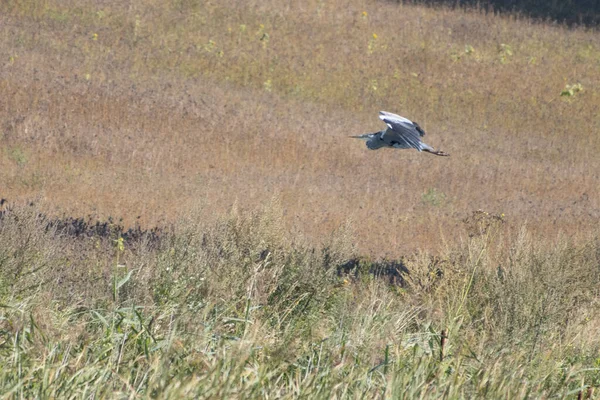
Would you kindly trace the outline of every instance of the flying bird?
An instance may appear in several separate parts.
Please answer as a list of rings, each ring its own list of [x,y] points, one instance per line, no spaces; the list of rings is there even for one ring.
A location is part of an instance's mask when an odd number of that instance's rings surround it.
[[[387,128],[378,132],[349,137],[365,140],[368,148],[372,150],[376,150],[384,147],[388,147],[402,149],[409,149],[413,148],[419,151],[423,151],[440,156],[449,156],[449,154],[435,149],[421,141],[421,137],[425,136],[425,132],[418,124],[398,115],[380,110],[379,118],[387,124]]]

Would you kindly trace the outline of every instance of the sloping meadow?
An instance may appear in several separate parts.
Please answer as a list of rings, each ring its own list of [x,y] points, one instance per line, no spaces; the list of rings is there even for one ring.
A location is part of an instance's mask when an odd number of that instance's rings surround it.
[[[356,257],[351,230],[336,231],[322,248],[310,247],[285,233],[279,201],[275,201],[250,214],[235,212],[208,226],[193,216],[179,222],[171,229],[122,239],[118,229],[79,235],[47,219],[34,207],[16,208],[2,216],[0,227],[0,393],[13,398],[99,397],[206,398],[365,398],[467,398],[480,397],[505,398],[574,396],[600,384],[598,289],[600,285],[600,246],[597,237],[575,243],[564,237],[542,241],[523,230],[515,237],[494,219],[479,218],[478,230],[464,245],[446,249],[441,257],[419,253],[400,259],[402,280],[391,283],[386,276],[371,273],[376,263]],[[356,259],[352,270],[343,268]]]
[[[600,217],[598,87],[600,55],[597,32],[546,25],[506,16],[378,2],[271,2],[135,1],[131,3],[45,0],[1,2],[0,45],[5,56],[0,74],[0,146],[0,181],[3,196],[13,202],[38,196],[52,200],[48,213],[122,218],[127,225],[138,223],[148,227],[172,222],[203,202],[205,220],[226,213],[233,204],[252,210],[275,194],[281,197],[287,229],[300,231],[315,244],[350,219],[358,232],[357,245],[364,255],[396,257],[418,249],[437,250],[442,242],[466,236],[462,221],[477,209],[505,216],[517,228],[526,222],[542,235],[591,233]],[[368,151],[362,143],[346,137],[383,128],[376,113],[383,109],[414,119],[427,131],[425,142],[452,154],[444,160],[412,151]]]

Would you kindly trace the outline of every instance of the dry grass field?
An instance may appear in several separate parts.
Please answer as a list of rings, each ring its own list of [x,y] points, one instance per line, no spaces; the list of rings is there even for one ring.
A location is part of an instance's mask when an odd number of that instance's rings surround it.
[[[543,235],[590,233],[600,219],[600,91],[600,38],[596,32],[538,24],[505,16],[394,4],[382,1],[343,1],[261,2],[180,0],[167,2],[155,0],[117,1],[7,0],[0,5],[0,195],[14,204],[34,198],[53,214],[123,218],[125,224],[164,225],[199,208],[207,220],[228,212],[232,206],[253,209],[276,196],[283,206],[287,227],[315,243],[349,221],[361,253],[377,257],[402,255],[419,249],[437,252],[442,244],[466,238],[464,219],[477,209],[504,215],[510,227],[527,226]],[[363,144],[346,136],[380,130],[379,110],[393,111],[419,122],[427,130],[426,142],[452,154],[448,159],[410,151],[368,151]],[[583,90],[572,89],[569,97],[560,93],[579,83]]]
[[[600,155],[600,34],[595,30],[534,23],[521,17],[365,0],[244,1],[236,0],[4,0],[0,2],[0,199],[9,199],[0,209],[0,398],[231,399],[436,399],[597,398],[600,390]],[[449,158],[412,151],[372,150],[347,136],[380,130],[379,110],[393,111],[421,123],[427,143],[452,154]],[[119,225],[139,227],[131,233]]]

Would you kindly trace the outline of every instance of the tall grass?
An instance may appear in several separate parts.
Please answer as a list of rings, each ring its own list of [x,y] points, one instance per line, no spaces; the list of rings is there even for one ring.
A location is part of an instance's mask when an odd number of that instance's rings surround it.
[[[74,237],[63,231],[50,230],[36,208],[17,208],[0,220],[0,393],[9,398],[101,397],[204,398],[366,398],[525,398],[574,397],[600,384],[597,298],[600,281],[600,254],[597,237],[575,244],[565,236],[540,242],[525,229],[515,237],[499,223],[437,257],[423,253],[405,258],[405,283],[399,287],[368,273],[342,274],[339,267],[355,257],[352,237],[345,232],[336,232],[328,245],[318,249],[298,243],[283,230],[282,216],[275,203],[251,214],[235,212],[208,227],[194,216],[180,222],[172,232],[163,234],[160,243],[138,240],[124,243],[121,251],[109,236]],[[113,296],[116,255],[121,265],[132,273]],[[442,354],[441,331],[447,336]]]

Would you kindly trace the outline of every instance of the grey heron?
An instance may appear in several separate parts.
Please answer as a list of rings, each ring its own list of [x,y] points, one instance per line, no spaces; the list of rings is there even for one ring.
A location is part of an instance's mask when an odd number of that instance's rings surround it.
[[[421,137],[425,136],[425,132],[418,124],[398,115],[380,110],[379,118],[387,124],[387,128],[378,132],[355,136],[350,137],[365,140],[368,148],[372,150],[376,150],[385,147],[404,149],[409,149],[413,148],[419,151],[423,151],[440,156],[449,156],[449,154],[435,149],[421,141]]]

